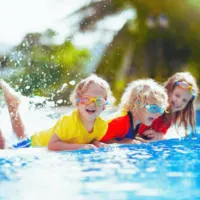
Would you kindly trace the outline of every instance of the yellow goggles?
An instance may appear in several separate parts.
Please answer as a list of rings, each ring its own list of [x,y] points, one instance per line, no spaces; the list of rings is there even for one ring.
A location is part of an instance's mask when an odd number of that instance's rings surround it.
[[[78,102],[82,104],[88,105],[89,104],[93,102],[97,105],[95,106],[102,106],[107,104],[105,103],[107,103],[105,98],[101,97],[93,97],[87,96],[83,96],[79,98],[78,97],[77,102]]]
[[[189,89],[190,93],[191,93],[193,98],[197,97],[196,96],[196,94],[192,86],[186,82],[184,81],[177,81],[176,83],[175,81],[175,86],[178,86],[184,89]]]

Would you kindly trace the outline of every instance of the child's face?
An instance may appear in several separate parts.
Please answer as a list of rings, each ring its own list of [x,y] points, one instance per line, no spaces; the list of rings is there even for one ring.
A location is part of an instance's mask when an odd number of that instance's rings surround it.
[[[90,83],[86,91],[81,95],[79,99],[80,99],[77,106],[80,115],[86,120],[90,121],[94,121],[99,114],[104,110],[106,101],[105,96],[106,98],[106,90],[101,87],[93,83]]]
[[[183,110],[187,105],[190,100],[191,100],[192,96],[192,95],[189,89],[185,89],[178,86],[176,86],[169,98],[169,103],[171,112],[175,112]]]
[[[144,124],[148,126],[150,126],[154,120],[163,114],[164,110],[162,109],[162,105],[160,105],[160,103],[152,99],[150,100],[146,103],[143,105],[141,105],[141,107],[135,109],[137,110],[136,113],[137,120]]]

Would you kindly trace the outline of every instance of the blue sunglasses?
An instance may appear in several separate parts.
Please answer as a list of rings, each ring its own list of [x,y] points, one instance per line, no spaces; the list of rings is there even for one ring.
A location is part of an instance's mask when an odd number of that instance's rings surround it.
[[[159,113],[162,114],[164,113],[164,109],[161,107],[155,104],[145,104],[144,107],[147,111],[153,114]]]

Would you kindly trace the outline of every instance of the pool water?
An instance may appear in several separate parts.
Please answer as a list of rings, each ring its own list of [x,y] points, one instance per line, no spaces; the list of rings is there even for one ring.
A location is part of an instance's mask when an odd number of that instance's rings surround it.
[[[97,150],[80,150],[68,152],[50,152],[43,148],[35,148],[0,151],[0,200],[45,199],[67,199],[71,200],[106,199],[118,200],[129,199],[200,199],[200,133],[193,137],[189,137],[185,139],[173,139],[146,144],[132,145],[113,145]],[[200,112],[197,112],[197,121],[200,126]]]

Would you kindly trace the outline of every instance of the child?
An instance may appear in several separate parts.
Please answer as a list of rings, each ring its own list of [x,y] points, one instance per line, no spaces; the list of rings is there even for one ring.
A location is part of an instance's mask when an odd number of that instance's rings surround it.
[[[20,142],[16,145],[12,146],[15,148],[33,146],[48,146],[49,149],[57,151],[60,150],[72,150],[84,148],[95,148],[95,145],[101,146],[101,143],[96,143],[92,145],[93,141],[100,140],[104,136],[107,129],[107,123],[98,116],[105,108],[106,102],[112,103],[114,99],[111,92],[110,88],[107,82],[101,78],[94,75],[92,75],[87,78],[79,82],[75,88],[70,98],[72,102],[77,108],[71,115],[65,115],[60,119],[56,123],[52,128],[45,131],[42,131],[37,134],[34,134],[32,137]],[[5,96],[8,105],[9,111],[13,111],[11,119],[13,123],[13,127],[19,127],[14,130],[18,131],[17,136],[25,136],[24,131],[23,124],[19,114],[16,116],[19,104],[15,96],[10,93],[7,87],[7,85],[2,82],[2,86]]]
[[[136,141],[132,139],[134,139],[138,131],[140,123],[146,124],[148,126],[157,118],[163,114],[168,105],[168,98],[164,88],[160,85],[151,79],[147,79],[145,80],[137,80],[130,83],[126,89],[122,97],[120,106],[121,110],[121,116],[115,118],[110,121],[108,126],[108,130],[105,136],[101,140],[102,142],[111,143],[115,142],[122,143],[133,143]]]
[[[195,111],[194,106],[195,100],[198,94],[198,89],[195,78],[188,72],[179,72],[181,73],[177,73],[170,77],[164,85],[167,91],[169,99],[169,111],[165,113],[160,117],[153,122],[151,126],[147,126],[143,124],[140,126],[139,133],[140,136],[147,139],[156,140],[162,139],[164,138],[167,131],[172,124],[179,125],[177,126],[183,125],[185,129],[186,132],[189,124],[190,125],[192,129],[193,133],[194,132],[196,123]]]

